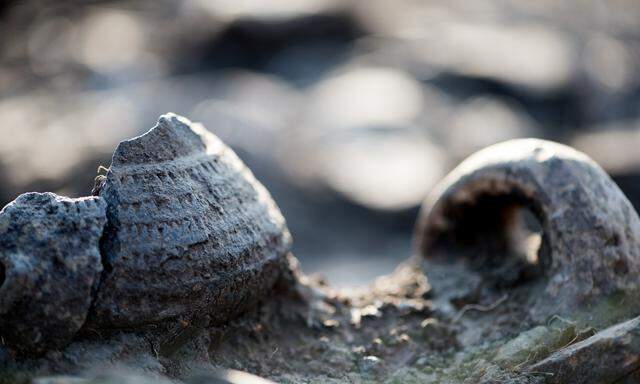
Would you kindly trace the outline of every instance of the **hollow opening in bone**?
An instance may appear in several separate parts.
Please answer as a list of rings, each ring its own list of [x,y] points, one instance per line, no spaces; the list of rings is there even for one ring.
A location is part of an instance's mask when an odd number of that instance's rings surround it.
[[[460,204],[451,204],[442,211],[446,220],[449,225],[447,229],[431,234],[431,246],[428,252],[454,259],[463,258],[470,268],[480,273],[488,283],[498,288],[506,288],[516,286],[542,277],[549,262],[546,239],[536,206],[525,198],[516,193],[504,195],[481,194],[471,201]]]

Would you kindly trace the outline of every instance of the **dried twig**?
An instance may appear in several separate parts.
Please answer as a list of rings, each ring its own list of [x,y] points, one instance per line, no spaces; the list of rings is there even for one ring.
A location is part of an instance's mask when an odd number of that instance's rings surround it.
[[[469,304],[464,306],[455,316],[452,321],[453,323],[457,323],[462,317],[466,312],[471,311],[488,312],[493,310],[507,300],[508,294],[505,293],[502,297],[492,304],[488,306],[484,305],[476,304]]]

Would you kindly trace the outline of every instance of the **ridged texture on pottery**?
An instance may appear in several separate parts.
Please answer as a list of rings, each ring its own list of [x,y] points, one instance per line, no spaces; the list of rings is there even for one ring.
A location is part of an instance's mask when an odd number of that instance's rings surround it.
[[[291,242],[283,217],[266,190],[232,151],[216,137],[202,127],[176,115],[162,115],[155,127],[142,136],[120,143],[114,154],[105,183],[101,188],[100,195],[108,204],[107,213],[109,221],[101,246],[105,270],[89,323],[90,327],[132,327],[175,319],[188,319],[206,315],[215,323],[224,322],[267,295],[285,267],[285,258]]]
[[[20,196],[0,212],[0,335],[5,343],[14,350],[28,352],[40,352],[66,344],[83,325],[92,300],[92,290],[97,282],[102,268],[98,245],[106,220],[105,203],[99,196],[74,199],[58,196],[52,193],[28,193]]]
[[[546,295],[551,308],[572,308],[591,299],[629,289],[637,289],[640,275],[640,221],[636,212],[628,200],[607,174],[594,162],[585,155],[566,146],[542,140],[524,139],[510,141],[492,146],[472,155],[442,181],[424,203],[416,229],[415,238],[417,253],[429,258],[446,252],[439,243],[451,233],[458,223],[450,212],[463,212],[482,196],[504,196],[506,204],[512,199],[529,207],[540,220],[549,257],[545,271],[547,280]]]

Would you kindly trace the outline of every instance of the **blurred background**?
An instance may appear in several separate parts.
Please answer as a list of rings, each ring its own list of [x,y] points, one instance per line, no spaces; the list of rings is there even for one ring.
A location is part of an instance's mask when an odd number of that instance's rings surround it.
[[[0,2],[0,207],[25,191],[51,191],[72,196],[89,194],[98,165],[108,166],[116,143],[151,129],[159,115],[170,110],[200,122],[232,146],[273,195],[285,215],[295,239],[294,251],[306,273],[321,272],[331,283],[345,286],[363,283],[389,271],[409,256],[411,232],[420,202],[434,184],[463,158],[488,144],[519,137],[540,137],[570,144],[594,157],[614,178],[637,207],[640,200],[640,2],[631,0],[575,1],[537,0],[440,1],[386,0],[141,0],[137,1],[7,0]]]

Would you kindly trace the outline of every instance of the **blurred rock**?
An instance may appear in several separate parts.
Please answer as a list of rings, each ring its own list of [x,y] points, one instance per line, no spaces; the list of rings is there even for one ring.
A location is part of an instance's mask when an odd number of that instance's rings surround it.
[[[612,174],[623,174],[633,170],[640,170],[640,152],[637,150],[640,145],[640,122],[636,121],[620,122],[612,125],[596,127],[589,133],[578,135],[570,142],[572,146],[586,153],[590,156],[608,172]]]
[[[56,181],[62,180],[84,162],[90,160],[95,161],[96,155],[107,162],[110,156],[111,147],[124,135],[129,135],[137,130],[137,113],[124,97],[95,94],[85,94],[70,96],[60,95],[56,98],[44,93],[15,98],[0,100],[0,109],[4,122],[0,128],[0,135],[11,140],[0,140],[0,161],[4,164],[7,182],[0,187],[11,198],[28,187],[39,190],[44,186],[55,186],[56,191],[62,187]],[[82,188],[86,193],[90,188],[85,181],[75,179],[74,195],[79,195]],[[94,163],[91,167],[95,170],[99,164]],[[34,181],[38,182],[42,186],[35,186]]]
[[[211,98],[201,101],[194,106],[189,114],[193,120],[201,122],[206,126],[210,126],[223,141],[234,147],[245,151],[246,155],[264,161],[275,160],[282,145],[284,131],[290,127],[296,117],[301,100],[300,92],[278,77],[243,71],[229,71],[221,78],[219,83],[211,88]]]
[[[444,156],[436,146],[422,133],[411,128],[374,127],[347,134],[338,134],[323,142],[317,143],[323,146],[312,163],[316,166],[315,171],[326,186],[342,194],[352,201],[373,209],[400,210],[417,206],[435,183],[444,175]]]
[[[314,88],[311,94],[306,119],[318,130],[310,134],[321,135],[326,131],[330,132],[368,126],[408,123],[417,118],[422,111],[425,102],[420,83],[403,72],[388,68],[348,68],[329,77]]]
[[[607,91],[614,92],[621,92],[638,85],[638,75],[633,72],[633,68],[636,68],[640,59],[634,57],[635,52],[615,37],[600,33],[590,37],[586,44],[583,55],[585,62],[585,70],[591,79]]]
[[[323,56],[312,55],[317,48],[328,47],[324,55],[342,57],[345,50],[348,51],[353,41],[365,33],[356,20],[333,0],[327,1],[309,1],[302,5],[287,7],[282,4],[272,7],[256,2],[244,2],[240,5],[229,1],[218,1],[211,3],[200,1],[192,1],[190,5],[197,7],[190,13],[197,12],[198,7],[206,9],[214,19],[208,22],[216,28],[199,27],[204,28],[193,40],[191,28],[180,32],[181,25],[177,25],[173,35],[167,36],[176,43],[169,46],[174,51],[180,51],[182,55],[170,58],[172,73],[189,73],[202,70],[239,67],[265,71],[272,71],[281,76],[304,82],[306,76],[315,77],[315,73],[300,73],[300,64],[313,66],[321,72],[330,68],[334,63],[330,60],[323,67]],[[295,49],[308,53],[313,60],[294,61],[289,63],[282,60],[281,55]],[[167,48],[158,47],[162,52]]]
[[[535,123],[520,106],[514,103],[491,97],[475,97],[454,110],[447,126],[446,139],[446,146],[452,151],[455,158],[460,160],[487,146],[511,139],[533,137],[539,137],[541,132],[537,128]]]
[[[537,92],[545,92],[566,86],[574,69],[574,65],[571,59],[571,41],[563,31],[533,20],[505,23],[503,19],[507,18],[507,11],[492,1],[468,10],[461,8],[457,3],[421,4],[405,2],[406,7],[388,4],[378,1],[374,7],[368,6],[359,10],[369,28],[379,31],[386,43],[379,45],[381,54],[387,56],[384,51],[395,46],[404,55],[398,60],[403,60],[406,67],[434,72],[453,72],[467,76],[498,79]]]
[[[590,132],[577,135],[571,140],[571,145],[586,153],[602,166],[611,176],[629,199],[637,211],[640,211],[640,154],[637,149],[640,145],[640,122],[635,121],[624,121],[590,128]]]
[[[292,174],[294,182],[312,184],[337,191],[356,203],[375,209],[401,210],[418,205],[429,189],[442,175],[446,158],[432,142],[425,131],[416,126],[424,111],[426,101],[421,84],[401,72],[386,68],[364,68],[346,69],[325,80],[312,89],[303,118],[303,126],[289,137],[289,144],[282,160],[283,164]]]

